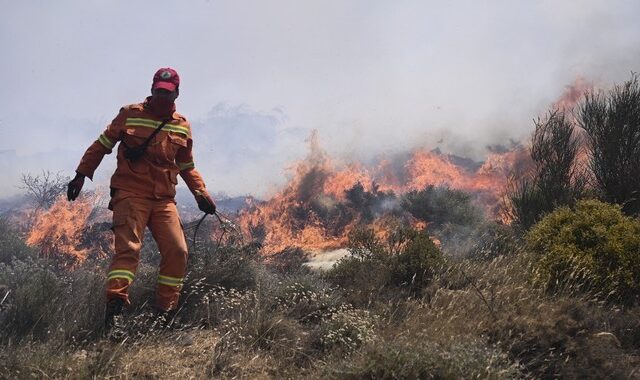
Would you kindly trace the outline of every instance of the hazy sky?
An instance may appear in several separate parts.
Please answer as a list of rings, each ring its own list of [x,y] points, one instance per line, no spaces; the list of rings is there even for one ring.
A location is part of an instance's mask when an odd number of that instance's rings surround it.
[[[196,162],[211,189],[235,194],[244,193],[266,194],[284,180],[284,169],[306,153],[305,139],[317,128],[322,146],[339,159],[364,159],[420,146],[435,147],[443,135],[442,148],[479,158],[487,144],[525,138],[530,133],[533,119],[544,111],[579,76],[605,87],[628,78],[631,71],[640,71],[640,2],[636,1],[262,1],[60,1],[0,1],[3,17],[0,27],[0,84],[0,168],[6,175],[0,186],[0,197],[15,193],[19,173],[42,168],[72,174],[82,153],[124,104],[139,102],[148,94],[154,70],[168,65],[177,69],[182,79],[178,109],[193,122]],[[113,169],[114,157],[108,157],[96,174],[96,182],[106,183]]]

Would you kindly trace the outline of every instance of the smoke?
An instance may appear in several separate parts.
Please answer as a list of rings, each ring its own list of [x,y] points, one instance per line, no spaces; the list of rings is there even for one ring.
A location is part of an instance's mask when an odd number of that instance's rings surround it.
[[[195,157],[211,188],[234,194],[270,194],[286,182],[283,169],[306,154],[304,141],[313,129],[318,130],[320,144],[335,160],[369,162],[381,157],[420,149],[441,151],[482,161],[488,155],[487,146],[526,140],[533,129],[532,119],[543,114],[578,76],[602,88],[627,79],[630,71],[639,71],[640,41],[640,3],[629,0],[568,2],[545,1],[375,2],[298,2],[279,0],[272,2],[175,2],[152,8],[146,2],[105,4],[63,1],[35,6],[15,1],[3,8],[6,17],[0,28],[0,42],[7,58],[0,62],[3,91],[0,96],[0,149],[16,152],[0,155],[0,165],[7,177],[0,186],[0,197],[15,193],[19,172],[44,170],[72,172],[83,152],[122,105],[139,101],[147,95],[152,73],[160,66],[176,66],[183,79],[178,109],[194,121]],[[96,182],[107,182],[112,170],[103,166],[99,170]],[[148,22],[140,22],[139,14],[146,14]]]
[[[205,119],[192,122],[194,141],[194,155],[196,166],[203,175],[208,185],[212,189],[232,195],[247,194],[262,196],[272,193],[284,183],[284,168],[306,154],[307,146],[303,143],[310,131],[290,125],[284,110],[277,108],[267,111],[256,111],[246,105],[232,106],[221,103],[212,108]]]

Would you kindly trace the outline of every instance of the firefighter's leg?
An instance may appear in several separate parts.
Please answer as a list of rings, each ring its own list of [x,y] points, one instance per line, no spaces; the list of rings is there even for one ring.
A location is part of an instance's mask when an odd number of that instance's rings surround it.
[[[115,247],[115,252],[107,276],[107,288],[106,293],[108,301],[117,298],[121,299],[129,305],[128,290],[134,278],[139,261],[139,256],[142,245],[144,230],[148,222],[151,211],[151,205],[149,201],[139,198],[127,198],[123,199],[116,199],[112,202],[113,208],[113,227]]]
[[[161,259],[156,296],[156,305],[160,310],[168,311],[176,308],[177,306],[180,291],[186,271],[187,255],[187,245],[175,203],[172,201],[162,201],[155,204],[149,223],[149,227],[160,251]]]

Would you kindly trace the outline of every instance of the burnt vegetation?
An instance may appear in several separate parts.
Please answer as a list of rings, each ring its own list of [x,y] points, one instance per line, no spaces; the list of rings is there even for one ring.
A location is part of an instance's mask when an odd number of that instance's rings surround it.
[[[298,207],[287,211],[293,224],[311,219],[341,231],[357,220],[347,239],[348,255],[326,270],[314,271],[308,264],[308,252],[292,246],[266,258],[261,251],[266,230],[246,241],[231,235],[218,239],[221,226],[211,219],[204,223],[198,242],[190,242],[189,273],[173,329],[156,329],[146,300],[152,298],[159,256],[151,243],[145,248],[131,295],[133,303],[127,311],[127,341],[112,342],[101,337],[102,297],[106,261],[95,256],[72,268],[56,264],[56,254],[41,258],[36,247],[26,246],[21,232],[8,220],[0,220],[0,375],[9,378],[126,378],[137,377],[374,379],[443,378],[634,378],[640,366],[640,285],[640,225],[635,204],[638,142],[632,128],[640,101],[632,96],[638,89],[635,75],[630,81],[606,93],[588,94],[575,112],[553,111],[535,122],[529,171],[515,178],[505,198],[512,224],[487,220],[468,193],[435,185],[400,195],[354,184],[340,199],[322,194],[323,172],[311,170],[298,189]],[[195,223],[185,223],[185,231],[190,241]]]

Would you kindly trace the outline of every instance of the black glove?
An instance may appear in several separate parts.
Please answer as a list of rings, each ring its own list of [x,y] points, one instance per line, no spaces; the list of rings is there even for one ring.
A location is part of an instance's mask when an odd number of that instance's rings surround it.
[[[196,199],[198,206],[200,210],[207,214],[214,214],[216,211],[216,207],[215,203],[211,197],[205,192],[197,191],[196,194]]]
[[[79,195],[84,183],[85,176],[79,173],[77,173],[75,178],[73,180],[69,182],[67,192],[67,197],[69,201],[74,201],[78,196]]]

